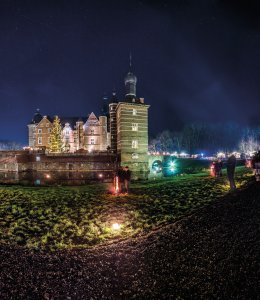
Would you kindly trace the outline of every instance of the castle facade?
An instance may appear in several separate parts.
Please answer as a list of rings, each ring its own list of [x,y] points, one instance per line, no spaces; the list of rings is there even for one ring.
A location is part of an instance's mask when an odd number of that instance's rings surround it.
[[[62,149],[62,153],[86,153],[86,155],[100,152],[108,152],[116,155],[118,163],[123,166],[127,164],[134,174],[134,178],[147,178],[149,169],[148,164],[148,113],[149,105],[144,104],[144,98],[137,98],[136,91],[137,77],[132,73],[130,64],[130,69],[124,80],[126,91],[124,99],[118,100],[114,92],[111,99],[104,103],[103,115],[97,117],[93,112],[86,117],[72,117],[68,118],[60,117],[62,128],[61,136],[63,145]],[[38,109],[28,127],[28,143],[30,148],[34,150],[44,150],[48,153],[51,141],[50,139],[53,126],[53,118],[46,116],[42,116]]]

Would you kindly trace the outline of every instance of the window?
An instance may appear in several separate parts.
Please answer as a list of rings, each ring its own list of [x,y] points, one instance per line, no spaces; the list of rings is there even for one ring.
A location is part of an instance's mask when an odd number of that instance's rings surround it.
[[[91,135],[94,135],[94,131],[95,130],[91,129]]]
[[[50,128],[48,128],[48,133],[51,133],[52,129]]]
[[[137,110],[135,109],[133,109],[133,115],[136,116],[137,114]]]
[[[52,143],[51,142],[51,138],[49,136],[48,138],[48,144]]]
[[[38,134],[42,134],[42,129],[38,129]]]
[[[49,127],[49,123],[46,123],[46,127]]]
[[[38,137],[38,144],[42,144],[42,137]]]
[[[132,123],[132,131],[138,131],[138,123]]]
[[[138,141],[136,140],[132,140],[132,148],[134,149],[138,148]]]
[[[138,159],[139,157],[138,153],[132,153],[132,158],[134,159]]]
[[[36,161],[40,161],[40,156],[36,156]]]
[[[90,144],[93,145],[95,141],[93,137],[92,139],[91,137]]]

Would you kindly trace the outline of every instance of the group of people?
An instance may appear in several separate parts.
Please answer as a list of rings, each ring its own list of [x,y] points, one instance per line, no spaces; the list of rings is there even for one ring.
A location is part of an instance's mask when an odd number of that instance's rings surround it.
[[[131,177],[131,172],[127,166],[124,167],[120,166],[116,173],[116,177],[118,178],[118,193],[123,193],[127,194],[129,193],[129,189]]]
[[[118,193],[124,193],[128,194],[129,192],[129,188],[131,177],[131,172],[127,166],[124,167],[120,166],[115,175],[117,175],[114,177],[117,177],[118,181]],[[230,187],[231,190],[235,190],[236,188],[234,177],[236,165],[236,158],[234,154],[232,154],[232,155],[228,157],[226,164],[227,170],[227,176],[229,181]],[[254,156],[252,160],[252,167],[255,171],[254,176],[255,174],[256,181],[260,181],[260,149]],[[219,160],[212,163],[212,167],[213,175],[217,177],[223,176],[222,175],[222,170],[223,164],[221,160],[219,158]]]
[[[229,182],[231,191],[236,189],[234,178],[236,163],[236,159],[235,155],[232,154],[232,155],[228,157],[226,164],[227,170],[227,175]],[[222,170],[223,164],[221,160],[219,159],[218,161],[214,161],[212,164],[212,170],[213,176],[218,177],[222,176]]]

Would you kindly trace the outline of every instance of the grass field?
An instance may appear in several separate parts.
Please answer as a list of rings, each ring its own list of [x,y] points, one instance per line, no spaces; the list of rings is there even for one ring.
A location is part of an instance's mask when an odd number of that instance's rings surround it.
[[[101,184],[77,187],[40,187],[0,186],[0,243],[21,245],[36,250],[49,250],[79,248],[86,248],[117,239],[129,237],[138,234],[147,232],[163,224],[170,223],[186,214],[190,213],[195,209],[206,205],[227,193],[229,188],[227,183],[225,171],[222,178],[212,178],[207,173],[201,174],[181,176],[159,180],[135,183],[131,184],[131,193],[126,196],[116,196],[108,192],[112,187],[107,184]],[[236,181],[238,189],[245,186],[248,182],[252,174],[251,170],[240,167],[236,171]],[[121,225],[119,230],[112,227],[115,222]]]

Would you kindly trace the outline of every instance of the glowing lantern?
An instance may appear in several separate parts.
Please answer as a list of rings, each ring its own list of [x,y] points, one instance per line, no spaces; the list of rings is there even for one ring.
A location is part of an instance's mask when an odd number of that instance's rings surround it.
[[[121,225],[117,223],[113,223],[115,224],[112,224],[112,229],[115,230],[119,230],[121,226]]]

